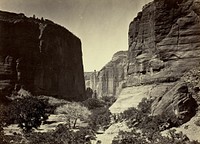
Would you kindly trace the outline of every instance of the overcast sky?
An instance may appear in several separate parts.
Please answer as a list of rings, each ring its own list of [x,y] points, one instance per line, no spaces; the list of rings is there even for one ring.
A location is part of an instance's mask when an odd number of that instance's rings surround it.
[[[118,51],[123,50],[128,50],[128,28],[129,24],[137,14],[141,10],[143,5],[147,4],[150,0],[0,0],[0,10],[4,10],[19,13],[23,13],[29,17],[34,15],[39,18],[43,17],[52,20],[57,23],[65,27],[81,39],[82,43],[83,56],[84,66],[84,70],[87,71],[100,70],[105,64],[111,60],[113,54]]]

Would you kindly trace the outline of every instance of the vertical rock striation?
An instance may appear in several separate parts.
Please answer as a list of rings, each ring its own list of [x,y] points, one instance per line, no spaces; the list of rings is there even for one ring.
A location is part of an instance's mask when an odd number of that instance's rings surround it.
[[[95,71],[90,73],[85,73],[85,78],[86,86],[91,88],[94,91],[92,92],[96,92],[96,93],[99,98],[101,97],[108,96],[117,96],[121,90],[125,81],[126,77],[127,67],[127,51],[119,51],[113,55],[112,60],[109,62],[98,72]]]
[[[199,72],[200,64],[200,2],[197,0],[154,0],[154,1],[144,6],[141,12],[139,12],[137,16],[129,25],[129,39],[128,60],[127,77],[126,86],[122,91],[117,100],[110,109],[112,113],[117,113],[122,112],[130,107],[136,107],[143,97],[155,97],[156,99],[152,106],[152,115],[168,114],[169,120],[174,125],[180,125],[188,121],[194,116],[196,112],[198,97],[199,86],[190,87],[193,82],[185,80],[185,74],[189,72],[191,78],[193,74],[190,70]],[[195,76],[196,83],[200,83],[199,78]],[[177,122],[173,122],[174,118],[176,118]]]
[[[124,83],[126,78],[127,64],[127,51],[119,51],[113,55],[112,60],[103,67],[98,74],[98,82],[97,91],[98,95],[102,97],[103,96],[117,96],[121,90],[122,86],[123,88],[123,83]]]
[[[187,71],[193,67],[199,65],[200,55],[200,27],[199,20],[200,22],[199,11],[200,3],[195,0],[181,0],[177,1],[163,0],[155,0],[155,1],[145,6],[142,11],[138,15],[130,25],[129,32],[129,54],[128,61],[129,59],[128,73],[131,77],[128,82],[129,85],[142,84],[157,82],[173,82],[178,80],[182,76],[185,71]]]
[[[50,95],[60,98],[71,100],[80,100],[84,99],[85,93],[85,88],[83,71],[82,58],[81,43],[80,39],[75,36],[65,28],[58,25],[48,20],[38,19],[32,18],[28,18],[22,14],[17,14],[0,11],[0,87],[1,91],[10,91],[17,87],[15,86],[22,87],[30,91],[35,94],[39,94]]]

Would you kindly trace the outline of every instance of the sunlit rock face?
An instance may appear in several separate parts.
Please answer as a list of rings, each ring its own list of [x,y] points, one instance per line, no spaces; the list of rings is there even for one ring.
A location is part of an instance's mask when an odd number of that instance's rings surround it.
[[[22,14],[17,14],[5,12],[0,11],[0,87],[1,91],[9,93],[9,91],[13,90],[16,85],[30,91],[34,94],[52,95],[58,98],[61,98],[69,100],[80,100],[84,99],[85,93],[85,87],[83,71],[81,43],[80,39],[75,36],[68,30],[52,22],[52,21],[34,18],[28,18]]]
[[[127,51],[119,51],[113,55],[112,60],[105,65],[101,70],[97,72],[97,71],[85,73],[85,79],[86,87],[88,87],[92,89],[95,94],[96,92],[97,97],[100,98],[106,96],[117,96],[121,90],[126,79],[127,73]]]
[[[199,65],[200,55],[200,17],[199,19],[200,11],[200,5],[199,1],[193,0],[181,0],[177,1],[165,0],[155,0],[154,2],[150,3],[143,8],[142,12],[138,13],[138,15],[131,23],[129,29],[129,54],[128,61],[129,59],[128,74],[131,76],[127,84],[130,85],[145,84],[157,82],[159,83],[166,82],[173,82],[178,80],[182,76],[185,71],[187,71],[193,67]]]
[[[98,74],[98,79],[97,92],[100,97],[107,96],[117,96],[121,90],[121,89],[126,78],[127,66],[127,51],[119,51],[113,55],[112,60],[103,67]]]
[[[192,81],[198,81],[195,83],[200,83],[199,76],[191,81],[184,80],[185,78],[185,73],[200,67],[200,2],[196,0],[154,0],[154,1],[144,6],[142,11],[138,13],[137,17],[129,24],[129,44],[128,57],[127,78],[126,83],[116,102],[110,107],[111,113],[118,113],[122,112],[130,107],[136,107],[143,97],[156,99],[153,104],[152,109],[152,115],[160,115],[168,112],[171,123],[175,117],[178,119],[176,124],[174,121],[172,125],[180,125],[191,119],[195,114],[198,101],[195,97],[195,93],[193,89],[199,90],[200,86],[195,86],[195,89],[190,87]],[[195,75],[190,72],[189,76]]]

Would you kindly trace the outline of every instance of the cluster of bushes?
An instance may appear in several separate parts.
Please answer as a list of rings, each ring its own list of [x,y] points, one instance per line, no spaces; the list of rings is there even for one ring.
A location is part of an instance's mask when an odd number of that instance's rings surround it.
[[[44,99],[33,97],[23,97],[25,98],[16,99],[10,102],[7,106],[0,105],[1,114],[0,112],[0,129],[1,127],[0,136],[0,143],[9,143],[17,138],[16,143],[25,143],[29,140],[29,143],[45,143],[49,144],[54,143],[83,143],[86,134],[90,134],[92,131],[96,131],[101,128],[106,129],[109,125],[111,120],[110,116],[111,114],[106,103],[102,100],[99,100],[94,98],[90,98],[82,103],[77,103],[73,102],[55,107],[48,103],[48,99]],[[64,120],[67,122],[65,126],[59,126],[55,131],[44,133],[37,133],[31,130],[36,129],[43,123],[45,123],[51,113],[56,113],[65,118]],[[14,134],[13,136],[5,136],[3,133],[2,128],[11,124],[17,124],[24,131],[23,135]],[[87,122],[88,126],[84,129],[80,128],[76,133],[72,129],[76,128],[76,123],[78,119]]]
[[[3,127],[5,127],[11,124],[18,124],[18,125],[23,131],[23,132],[27,133],[31,132],[33,128],[37,129],[41,124],[47,120],[50,113],[54,111],[53,109],[54,109],[48,102],[46,99],[40,99],[33,97],[26,97],[24,98],[16,99],[7,104],[6,106],[2,104],[0,106],[0,143],[9,143],[13,141],[16,141],[14,142],[19,143],[18,140],[22,139],[22,136],[20,136],[16,134],[13,136],[8,136],[4,135],[3,131]]]
[[[88,123],[90,128],[92,128],[94,130],[102,129],[103,130],[107,129],[110,125],[111,121],[111,115],[110,111],[106,108],[104,107],[100,107],[102,108],[97,108],[92,110],[91,109],[92,113],[89,119]]]
[[[7,136],[0,137],[1,139],[0,143],[3,144],[11,144],[9,143],[18,144],[58,144],[83,144],[91,139],[95,139],[95,135],[93,131],[90,129],[86,128],[82,128],[77,131],[72,131],[74,130],[70,129],[65,125],[59,124],[56,129],[48,132],[42,133],[43,132],[38,132],[24,133],[24,135],[16,134],[12,136]],[[88,138],[89,135],[89,140]]]
[[[87,107],[91,112],[91,114],[88,120],[89,127],[96,131],[97,130],[101,129],[103,130],[107,129],[110,125],[111,119],[111,114],[108,108],[109,108],[107,104],[103,101],[98,99],[92,98],[91,98],[87,99],[87,100],[83,102],[83,105]]]
[[[98,99],[94,98],[88,98],[88,99],[82,102],[83,106],[87,107],[90,111],[91,110],[98,108],[106,106],[104,105],[106,104],[102,101]]]
[[[68,128],[68,126],[59,124],[56,129],[53,131],[48,132],[44,133],[35,133],[37,132],[26,134],[27,142],[28,140],[29,144],[64,144],[82,144],[86,142],[87,141],[87,137],[86,136],[90,135],[90,137],[93,136],[94,138],[94,133],[90,129],[84,128],[82,128],[77,131],[76,132]]]
[[[112,96],[103,96],[102,99],[105,103],[107,106],[108,107],[110,107],[116,100],[116,98]]]
[[[190,141],[188,137],[182,133],[176,133],[176,131],[174,130],[170,130],[168,136],[162,136],[161,133],[157,132],[155,133],[153,138],[151,140],[147,139],[145,134],[142,133],[137,131],[137,130],[134,129],[130,132],[126,132],[120,131],[118,135],[118,136],[113,139],[112,144],[200,144],[198,141]]]
[[[187,137],[181,133],[177,134],[176,135],[175,131],[170,131],[170,137],[163,137],[160,132],[164,130],[168,129],[174,126],[176,126],[176,121],[178,121],[175,116],[173,117],[169,117],[167,113],[162,115],[152,116],[150,115],[151,109],[151,105],[153,101],[152,99],[148,99],[144,98],[140,103],[137,108],[131,108],[125,111],[118,116],[117,120],[120,119],[125,120],[127,123],[128,127],[132,129],[132,131],[130,132],[120,132],[117,137],[113,140],[113,144],[129,144],[133,143],[140,144],[169,144],[167,143],[174,144],[179,144],[177,143],[184,144],[189,143],[194,144],[198,144],[198,142],[194,141],[191,142]]]

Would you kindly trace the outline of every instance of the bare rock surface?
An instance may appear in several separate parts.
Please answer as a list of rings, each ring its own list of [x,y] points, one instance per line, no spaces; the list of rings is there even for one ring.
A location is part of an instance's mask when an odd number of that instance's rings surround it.
[[[152,115],[159,115],[167,112],[170,113],[169,119],[173,120],[174,116],[178,119],[178,126],[190,120],[195,115],[199,102],[199,96],[196,94],[199,90],[199,75],[191,78],[194,74],[193,72],[187,73],[192,69],[198,69],[200,66],[200,12],[200,2],[197,0],[181,0],[177,1],[165,0],[154,0],[154,1],[144,6],[142,11],[138,13],[137,17],[129,24],[129,39],[128,62],[126,82],[117,100],[110,109],[114,113],[122,112],[130,107],[136,107],[143,97],[155,97],[156,99],[152,107]]]
[[[96,91],[98,97],[109,96],[114,96],[118,95],[122,88],[124,81],[125,83],[127,68],[127,51],[119,51],[113,55],[112,60],[105,65],[99,72],[95,71],[91,73],[85,73],[85,78],[86,86],[91,88],[94,91]]]
[[[56,24],[51,21],[46,19],[28,18],[22,14],[18,14],[0,11],[0,81],[0,90],[7,94],[15,88],[17,91],[21,87],[37,95],[43,94],[44,95],[49,95],[69,100],[80,100],[84,98],[85,94],[85,88],[83,71],[82,58],[81,42],[79,38],[78,38],[69,31],[63,27]]]
[[[200,5],[199,1],[191,0],[183,0],[172,3],[169,1],[163,0],[159,1],[155,1],[145,6],[142,11],[138,15],[131,23],[129,29],[129,54],[128,61],[129,59],[128,73],[130,76],[130,80],[128,81],[128,85],[137,85],[138,83],[147,84],[157,82],[159,83],[164,82],[177,81],[185,72],[189,70],[195,66],[199,65],[200,57],[200,14],[198,9]]]

